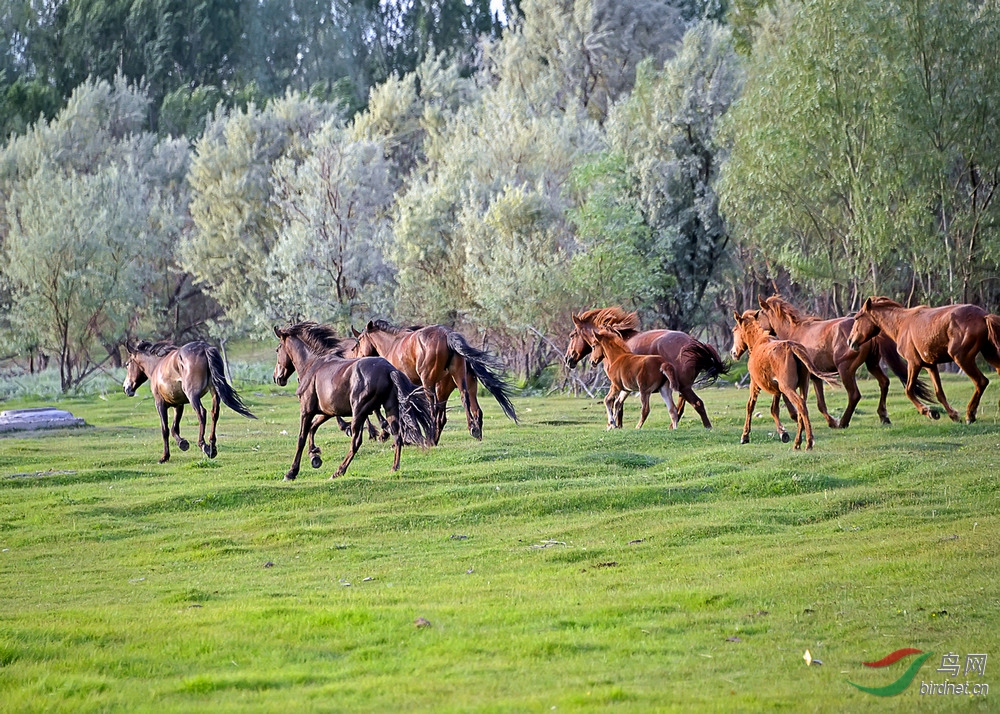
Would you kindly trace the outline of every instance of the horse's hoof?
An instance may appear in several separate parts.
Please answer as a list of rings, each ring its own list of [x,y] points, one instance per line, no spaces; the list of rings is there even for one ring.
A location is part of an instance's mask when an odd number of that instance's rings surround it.
[[[330,480],[334,480],[342,476],[344,472],[339,470],[333,474],[330,478]]]
[[[750,443],[750,439],[748,435],[743,435],[740,440],[740,444],[746,444]]]
[[[169,456],[163,456],[165,457],[161,457],[158,461],[158,463],[162,464],[167,462],[168,460],[169,462]]]
[[[189,442],[185,439],[181,439],[178,443],[178,446],[181,451],[188,451],[190,446]]]
[[[791,439],[790,435],[786,432],[782,432],[780,435],[782,443],[788,443]]]
[[[793,445],[793,449],[796,450],[800,450],[801,448],[801,444],[799,443],[797,443]]]
[[[288,482],[296,480],[296,474],[289,472],[284,476],[283,480]]]
[[[891,426],[892,422],[891,421],[888,417],[881,417],[881,424],[885,426]]]
[[[217,457],[217,448],[215,444],[210,444],[210,449],[208,454],[209,458],[213,459]]]
[[[311,461],[310,461],[312,468],[317,469],[321,467],[323,462],[320,455],[316,454],[311,457]]]
[[[931,419],[936,420],[940,420],[940,411],[936,409],[929,409],[927,414]]]
[[[211,448],[209,444],[201,444],[200,446],[203,453],[209,458],[213,458],[215,456],[211,452]]]
[[[391,432],[385,431],[378,435],[379,442],[385,442],[389,440],[391,436]]]

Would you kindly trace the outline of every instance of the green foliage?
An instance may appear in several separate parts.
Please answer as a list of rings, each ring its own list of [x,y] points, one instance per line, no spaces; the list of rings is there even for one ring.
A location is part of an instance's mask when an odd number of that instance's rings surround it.
[[[271,101],[262,110],[251,104],[244,110],[217,109],[196,145],[188,179],[192,190],[190,210],[196,229],[183,237],[179,247],[179,262],[223,309],[227,325],[246,328],[268,313],[268,257],[277,239],[281,219],[277,206],[272,200],[272,168],[281,157],[298,163],[307,156],[310,136],[329,120],[339,115],[338,107],[291,93],[285,99]],[[230,329],[220,324],[217,329]]]

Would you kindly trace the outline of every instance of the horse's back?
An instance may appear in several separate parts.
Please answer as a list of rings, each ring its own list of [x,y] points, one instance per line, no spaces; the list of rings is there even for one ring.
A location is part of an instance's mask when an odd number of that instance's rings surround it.
[[[652,330],[637,334],[625,342],[630,350],[636,354],[657,355],[671,362],[678,360],[684,348],[697,341],[692,337],[683,331],[668,330]]]

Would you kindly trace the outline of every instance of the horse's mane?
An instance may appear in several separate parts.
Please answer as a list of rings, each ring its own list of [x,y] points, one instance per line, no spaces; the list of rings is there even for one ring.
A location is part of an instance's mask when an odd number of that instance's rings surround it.
[[[154,343],[147,340],[141,340],[135,347],[135,352],[158,357],[165,357],[179,348],[170,341],[159,341]]]
[[[401,327],[394,325],[383,319],[375,319],[377,320],[372,320],[370,324],[374,331],[379,331],[394,335],[415,331],[422,328],[422,326]]]
[[[625,340],[617,330],[605,328],[600,328],[594,331],[595,338],[599,341],[605,340],[616,345],[620,348],[629,351]]]
[[[583,312],[576,316],[580,321],[588,323],[598,328],[603,327],[622,333],[633,333],[638,332],[640,325],[639,317],[637,312],[628,313],[622,307],[615,306],[606,308],[594,309]]]
[[[353,338],[342,337],[338,336],[332,327],[311,321],[306,321],[294,324],[282,329],[284,335],[297,337],[315,351],[343,357],[345,353],[353,348],[356,342]]]
[[[874,307],[903,307],[903,305],[887,297],[881,296],[872,296],[870,299]]]
[[[816,317],[803,315],[796,307],[779,295],[774,295],[765,299],[764,302],[769,310],[773,312],[778,319],[784,319],[794,324],[799,324],[811,321],[817,321]]]

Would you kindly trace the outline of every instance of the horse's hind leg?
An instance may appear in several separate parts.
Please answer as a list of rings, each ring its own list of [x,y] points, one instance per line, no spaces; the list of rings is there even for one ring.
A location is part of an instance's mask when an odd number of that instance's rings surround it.
[[[793,404],[797,412],[797,433],[794,442],[794,449],[798,450],[801,446],[803,434],[805,432],[807,443],[806,450],[812,449],[813,445],[813,437],[811,425],[808,416],[805,398],[795,390],[789,386],[778,384],[781,390]],[[808,380],[805,380],[804,384],[808,384]]]
[[[180,450],[185,451],[189,450],[189,442],[181,437],[179,430],[181,419],[183,412],[183,404],[179,404],[175,406],[175,415],[171,431],[171,434],[175,439]]]
[[[640,391],[639,395],[641,407],[640,418],[635,428],[640,430],[646,420],[650,411],[649,398],[649,392],[644,391]]]
[[[676,430],[680,416],[680,410],[675,405],[672,396],[672,391],[670,387],[669,382],[665,382],[660,390],[660,394],[667,407],[671,420],[671,428]],[[683,404],[684,400],[682,396],[678,401]]]
[[[169,435],[167,405],[162,399],[156,397],[155,406],[161,422],[161,431],[163,442],[163,453],[159,461],[161,464],[166,462],[170,459],[169,444]]]
[[[707,413],[704,403],[689,385],[680,391],[680,396],[678,400],[677,415],[678,421],[682,415],[683,406],[686,402],[690,403],[695,409],[701,418],[704,428],[711,429],[712,425]]]
[[[207,416],[207,411],[201,403],[200,396],[188,393],[187,396],[192,406],[196,413],[199,423],[199,433],[197,443],[199,447],[207,456],[212,457],[209,446],[205,443],[205,436]]]
[[[957,422],[961,421],[960,415],[950,406],[944,393],[937,365],[928,365],[927,369],[931,377],[931,380],[935,390],[936,397],[951,419]],[[908,382],[908,396],[910,385]],[[979,368],[975,368],[977,372]]]
[[[220,398],[218,393],[213,393],[211,410],[210,414],[211,418],[211,424],[207,454],[209,458],[214,458],[217,456],[216,435],[216,429],[220,411]]]
[[[976,363],[976,356],[966,354],[960,359],[956,358],[955,361],[959,366],[973,382],[976,387],[967,407],[967,421],[970,425],[975,422],[978,408],[981,398],[986,388],[989,384],[989,381],[978,367]]]
[[[771,414],[776,426],[777,433],[783,443],[787,443],[791,439],[787,431],[780,422],[780,409],[782,394],[778,393],[773,396],[771,408]],[[798,420],[798,416],[793,405],[789,402],[787,396],[785,398],[786,403],[793,418]]]
[[[467,370],[465,386],[464,388],[460,385],[460,389],[464,389],[462,392],[463,404],[466,410],[469,431],[472,436],[478,440],[482,440],[483,414],[478,399],[478,381],[471,370]]]

